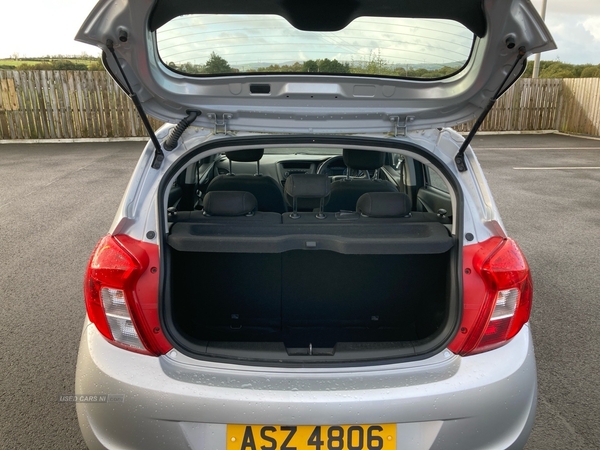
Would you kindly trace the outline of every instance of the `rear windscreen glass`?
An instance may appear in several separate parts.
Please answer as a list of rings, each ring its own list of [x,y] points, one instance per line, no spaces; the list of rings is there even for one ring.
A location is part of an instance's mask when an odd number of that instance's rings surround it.
[[[329,32],[302,31],[295,28],[285,19],[276,15],[185,15],[171,20],[156,31],[158,51],[164,64],[175,71],[195,75],[244,74],[251,73],[295,73],[350,74],[425,79],[446,77],[459,71],[469,59],[474,39],[473,34],[461,24],[450,20],[397,18],[359,17],[342,30]]]

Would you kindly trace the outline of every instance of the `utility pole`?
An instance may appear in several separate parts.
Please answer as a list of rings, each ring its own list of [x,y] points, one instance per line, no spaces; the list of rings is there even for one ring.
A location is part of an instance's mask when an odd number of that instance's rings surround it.
[[[534,58],[534,65],[532,77],[534,79],[539,77],[540,65],[540,53],[537,53]],[[548,0],[542,0],[541,16],[543,20],[545,20],[547,1]]]

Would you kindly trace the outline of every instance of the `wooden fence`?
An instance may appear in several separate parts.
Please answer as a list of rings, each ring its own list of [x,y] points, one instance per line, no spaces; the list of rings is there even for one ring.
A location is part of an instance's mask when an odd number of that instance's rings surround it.
[[[0,139],[91,138],[147,136],[146,132],[134,106],[130,100],[104,71],[12,71],[0,70]],[[152,119],[151,123],[156,129],[162,123]]]
[[[600,136],[600,78],[585,78],[581,79],[563,79],[563,90],[561,98],[561,103],[558,109],[556,127],[559,131],[596,136]]]
[[[503,95],[496,103],[481,127],[480,131],[529,131],[552,130],[558,129],[556,125],[557,117],[562,98],[563,86],[563,79],[533,79],[528,78],[520,80]],[[470,131],[474,121],[455,127],[460,131]]]
[[[0,139],[89,138],[147,136],[146,132],[131,101],[104,71],[12,71],[0,70]],[[550,130],[600,136],[600,78],[582,79],[521,79],[499,99],[482,126],[481,131],[525,131]],[[473,123],[457,126],[458,131],[468,131]],[[156,129],[161,125],[160,121],[151,119],[152,126]]]

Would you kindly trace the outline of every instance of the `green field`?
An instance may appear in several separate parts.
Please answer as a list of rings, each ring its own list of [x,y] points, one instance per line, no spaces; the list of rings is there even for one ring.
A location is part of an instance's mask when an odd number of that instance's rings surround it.
[[[74,64],[83,64],[89,67],[93,63],[97,61],[97,59],[66,58],[39,58],[35,59],[33,58],[29,59],[20,59],[16,60],[12,59],[0,59],[0,69],[13,69],[23,65],[30,66],[34,66],[38,64],[51,63],[57,61],[69,61]]]
[[[7,58],[0,58],[0,70],[8,70],[12,69],[23,70],[27,70],[27,66],[34,70],[38,69],[47,70],[104,70],[100,58],[88,57],[62,57],[60,55],[37,58],[24,58],[15,60]],[[600,65],[584,64],[577,65],[565,63],[558,61],[541,61],[540,66],[540,78],[600,78]],[[524,78],[531,78],[533,70],[533,61],[529,61],[527,68],[524,74]],[[203,73],[204,65],[197,68],[183,68],[182,71],[190,73]],[[296,72],[286,66],[278,67],[267,68],[274,72],[278,72],[282,70]],[[423,74],[414,73],[410,74],[406,68],[406,75],[422,77]],[[447,75],[444,73],[439,73],[434,76],[442,76]],[[42,64],[46,67],[33,67]],[[401,70],[400,75],[404,74]]]

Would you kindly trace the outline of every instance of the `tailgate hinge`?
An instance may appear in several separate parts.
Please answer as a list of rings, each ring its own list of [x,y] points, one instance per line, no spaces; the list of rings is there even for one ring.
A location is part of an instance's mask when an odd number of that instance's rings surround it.
[[[227,134],[227,123],[234,115],[230,113],[222,113],[222,119],[219,119],[218,114],[214,113],[208,113],[207,118],[214,121],[214,134]]]
[[[393,129],[393,133],[394,137],[401,136],[407,136],[407,124],[415,120],[415,116],[407,116],[401,121],[400,116],[390,116],[389,119],[393,124],[394,128]]]

